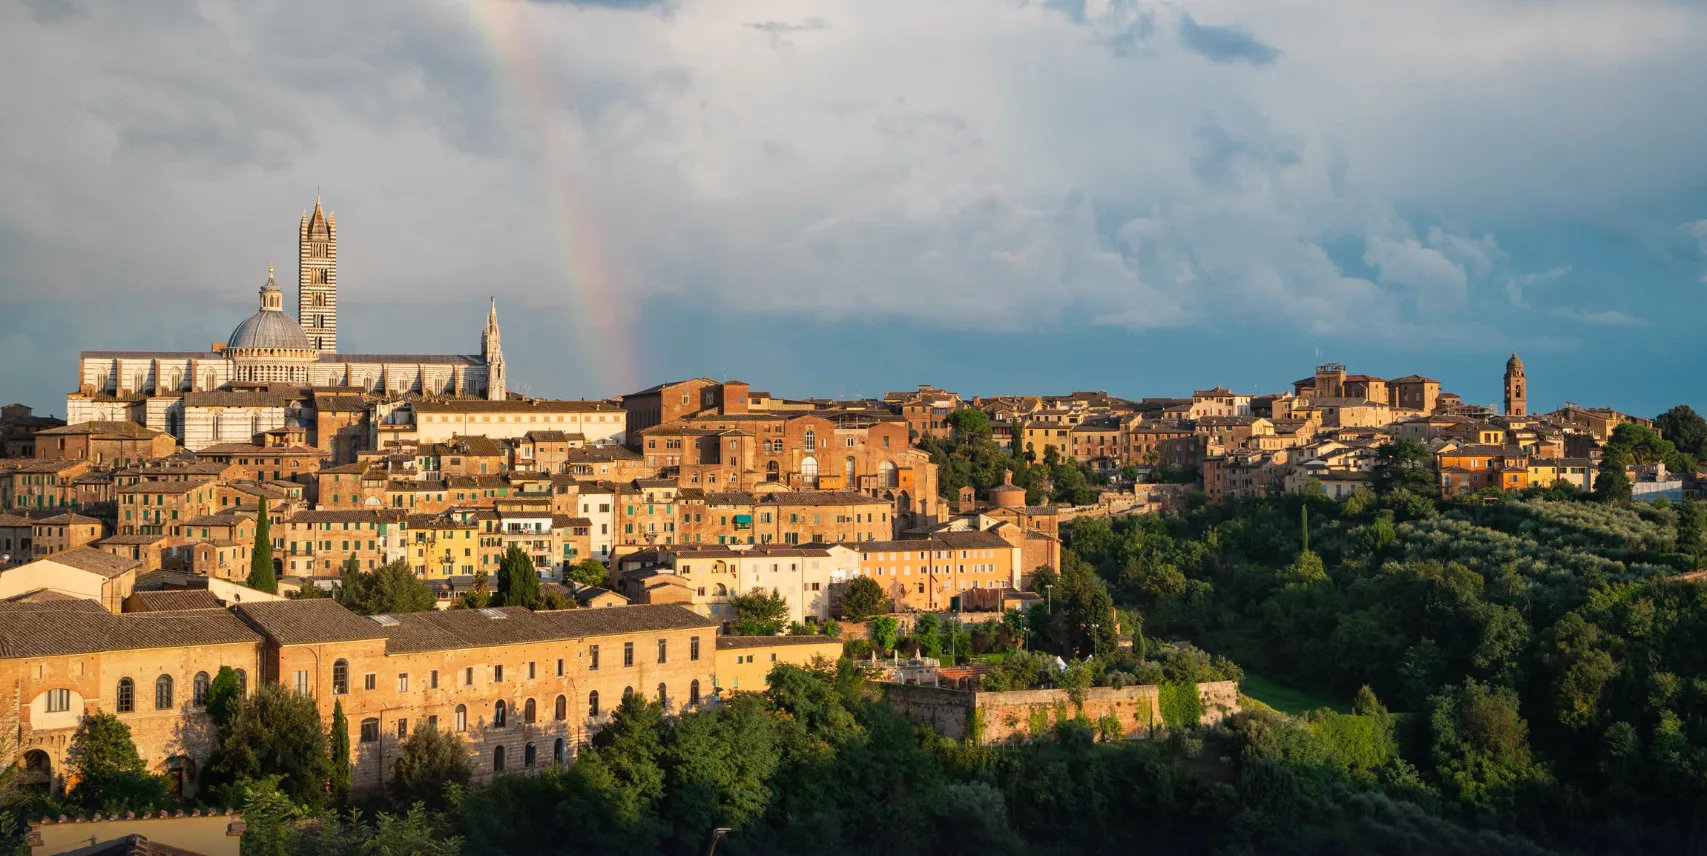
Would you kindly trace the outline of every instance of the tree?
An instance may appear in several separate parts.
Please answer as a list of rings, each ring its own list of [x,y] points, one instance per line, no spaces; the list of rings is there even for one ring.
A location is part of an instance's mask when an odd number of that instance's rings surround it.
[[[496,599],[497,605],[525,607],[531,609],[538,606],[542,598],[539,576],[531,557],[515,544],[510,544],[500,560]]]
[[[343,710],[341,700],[336,700],[329,738],[329,751],[331,767],[329,778],[329,787],[333,801],[340,804],[348,800],[352,779],[351,752],[348,721]]]
[[[113,713],[98,712],[84,717],[73,736],[69,752],[71,768],[77,781],[68,798],[84,807],[110,814],[125,811],[145,811],[170,807],[177,802],[163,779],[149,774],[132,739],[130,728]]]
[[[1604,450],[1602,460],[1599,466],[1594,489],[1595,498],[1608,503],[1628,502],[1632,494],[1632,484],[1625,468],[1626,455],[1623,450],[1608,444]]]
[[[896,619],[887,615],[877,617],[872,621],[870,630],[872,639],[878,646],[881,652],[893,650],[898,640],[898,623]]]
[[[275,683],[263,682],[239,707],[221,741],[219,754],[211,769],[217,779],[229,782],[259,779],[270,774],[279,776],[279,787],[294,803],[316,809],[325,804],[327,783],[331,775],[331,757],[327,735],[322,729],[316,704],[311,696],[294,693]]]
[[[873,578],[861,576],[849,583],[841,601],[841,614],[844,619],[852,621],[863,621],[887,613],[889,608],[888,600],[881,585]]]
[[[608,571],[605,565],[596,559],[589,558],[583,560],[576,564],[569,567],[566,571],[567,578],[584,586],[599,587],[608,587]]]
[[[228,726],[242,702],[242,688],[232,667],[228,666],[221,666],[209,686],[205,699],[205,709],[215,725],[222,729]]]
[[[478,570],[474,573],[471,583],[470,589],[463,594],[460,603],[461,607],[471,609],[485,608],[491,605],[492,600],[489,590],[489,575],[483,570]]]
[[[466,785],[473,775],[467,744],[455,734],[429,726],[416,729],[401,745],[401,754],[393,765],[390,786],[391,797],[400,805],[423,804],[433,809],[442,809],[447,805],[446,785]]]
[[[1403,489],[1419,495],[1430,495],[1438,490],[1434,456],[1424,444],[1412,438],[1400,437],[1378,446],[1372,476],[1372,484],[1377,494],[1385,496]]]
[[[351,611],[364,615],[372,615],[430,611],[436,608],[436,598],[423,579],[418,577],[403,559],[383,565],[371,573],[358,570],[353,555],[342,570],[338,601]]]
[[[258,499],[257,521],[251,559],[251,568],[246,582],[250,587],[259,591],[276,594],[278,588],[276,575],[273,564],[270,528],[266,498]]]
[[[736,616],[736,635],[756,636],[775,635],[781,632],[789,614],[788,604],[784,598],[774,590],[754,590],[731,599]]]
[[[970,440],[988,436],[991,431],[991,421],[989,416],[980,410],[969,408],[962,408],[948,415],[947,422],[961,440]]]
[[[1655,425],[1666,439],[1673,443],[1679,451],[1700,458],[1707,457],[1707,421],[1687,404],[1680,404],[1663,413],[1655,419]]]

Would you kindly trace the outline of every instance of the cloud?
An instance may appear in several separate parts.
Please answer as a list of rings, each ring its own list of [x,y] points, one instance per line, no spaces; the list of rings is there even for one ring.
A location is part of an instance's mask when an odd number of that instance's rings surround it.
[[[0,111],[18,131],[0,136],[0,295],[89,307],[141,293],[181,320],[185,344],[216,340],[242,316],[269,262],[289,268],[298,214],[319,185],[340,219],[343,299],[456,305],[496,292],[501,304],[559,318],[571,338],[591,326],[640,341],[648,305],[732,315],[1008,332],[1099,323],[1137,331],[1203,326],[1389,342],[1449,329],[1471,341],[1503,322],[1484,302],[1520,304],[1544,279],[1510,270],[1509,234],[1537,222],[1589,222],[1617,205],[1707,184],[1707,95],[1686,81],[1707,78],[1707,10],[1686,5],[1377,0],[1341,6],[1192,3],[1190,17],[1160,1],[673,0],[667,3],[342,3],[37,3],[0,5],[0,75],[32,84],[0,89]],[[108,328],[69,335],[77,347],[104,347]],[[30,9],[73,9],[44,24]],[[761,49],[786,34],[794,50]]]
[[[1707,219],[1702,219],[1690,224],[1685,224],[1684,228],[1690,232],[1696,239],[1703,255],[1707,255]],[[1701,282],[1707,283],[1707,273],[1703,273]]]
[[[1197,23],[1188,12],[1181,16],[1179,27],[1181,42],[1189,50],[1215,62],[1225,63],[1242,62],[1260,66],[1271,65],[1281,55],[1281,51],[1257,39],[1242,27],[1205,25]]]
[[[1548,310],[1549,314],[1556,317],[1592,325],[1626,327],[1645,326],[1647,321],[1616,310],[1591,310],[1568,307],[1553,307]]]
[[[1507,277],[1505,288],[1508,299],[1512,306],[1526,309],[1530,307],[1526,297],[1526,289],[1554,282],[1569,274],[1571,270],[1570,265],[1563,265],[1545,271]]]

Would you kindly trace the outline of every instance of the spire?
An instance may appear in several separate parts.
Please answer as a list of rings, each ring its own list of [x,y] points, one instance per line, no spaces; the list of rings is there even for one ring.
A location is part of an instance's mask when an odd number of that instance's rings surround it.
[[[482,337],[482,357],[487,369],[487,384],[486,397],[490,400],[504,400],[507,395],[507,383],[505,363],[502,353],[499,327],[494,295],[491,299],[488,317]]]

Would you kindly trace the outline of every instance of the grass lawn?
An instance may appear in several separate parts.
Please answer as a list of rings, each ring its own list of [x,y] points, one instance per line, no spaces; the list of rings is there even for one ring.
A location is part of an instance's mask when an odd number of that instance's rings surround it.
[[[1350,713],[1350,705],[1272,682],[1247,670],[1241,687],[1243,693],[1282,712],[1295,715],[1303,714],[1325,706],[1339,713]]]

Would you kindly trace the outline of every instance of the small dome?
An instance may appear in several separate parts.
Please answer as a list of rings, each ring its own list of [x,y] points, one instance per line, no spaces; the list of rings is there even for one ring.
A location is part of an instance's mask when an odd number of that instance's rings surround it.
[[[1507,369],[1523,369],[1523,363],[1514,351],[1506,365]]]
[[[288,349],[311,350],[312,346],[308,338],[297,322],[281,310],[263,309],[246,319],[235,328],[226,344],[229,349]]]

